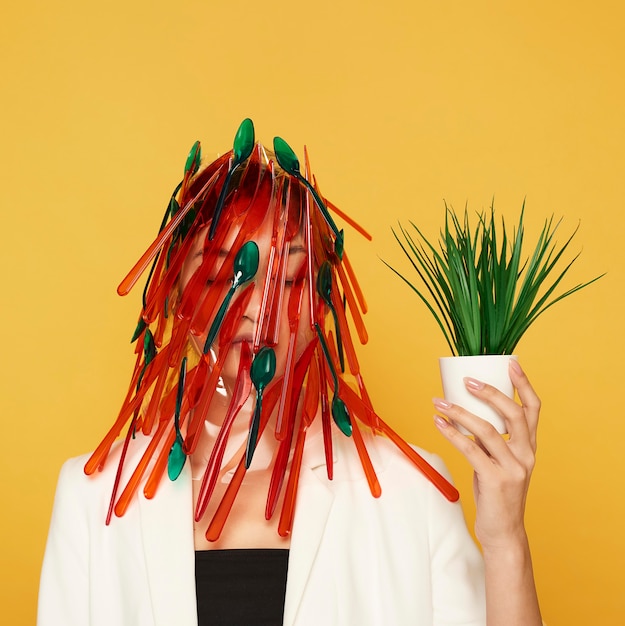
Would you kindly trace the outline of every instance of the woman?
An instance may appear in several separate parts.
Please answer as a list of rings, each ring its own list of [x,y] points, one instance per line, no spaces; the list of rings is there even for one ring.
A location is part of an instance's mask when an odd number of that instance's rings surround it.
[[[307,161],[303,173],[294,152],[278,137],[272,155],[254,141],[252,122],[245,119],[236,135],[233,150],[201,170],[199,143],[190,152],[182,182],[174,190],[158,236],[118,289],[125,294],[152,262],[135,337],[138,355],[129,390],[116,422],[92,455],[68,461],[61,472],[42,575],[39,624],[90,624],[486,624],[541,624],[523,521],[524,502],[534,458],[539,401],[518,364],[511,364],[510,376],[520,396],[521,406],[479,381],[466,380],[471,392],[493,405],[505,417],[511,437],[508,443],[477,417],[436,398],[436,426],[474,466],[477,506],[476,532],[485,553],[483,562],[465,527],[457,495],[438,459],[407,446],[374,411],[362,379],[347,322],[348,313],[362,343],[367,341],[362,315],[366,306],[344,249],[344,238],[327,209],[339,212],[314,188]],[[453,422],[476,434],[476,442],[460,434]],[[125,426],[125,441],[113,443]]]

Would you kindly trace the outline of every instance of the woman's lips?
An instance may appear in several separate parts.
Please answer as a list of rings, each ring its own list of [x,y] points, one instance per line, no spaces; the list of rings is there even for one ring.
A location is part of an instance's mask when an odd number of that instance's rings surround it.
[[[239,343],[247,342],[248,343],[252,343],[253,341],[253,335],[251,334],[244,334],[233,338],[232,342],[231,342],[233,345]]]

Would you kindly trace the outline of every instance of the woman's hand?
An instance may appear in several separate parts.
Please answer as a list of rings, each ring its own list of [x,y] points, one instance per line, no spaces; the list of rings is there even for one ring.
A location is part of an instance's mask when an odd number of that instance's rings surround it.
[[[439,399],[434,400],[436,409],[454,423],[461,425],[475,436],[475,441],[462,434],[446,419],[436,415],[435,422],[441,432],[467,459],[474,469],[474,489],[477,510],[475,528],[476,536],[485,550],[525,536],[524,521],[525,501],[535,460],[537,427],[540,408],[540,401],[519,364],[511,358],[509,371],[511,380],[519,395],[520,405],[493,387],[472,379],[465,379],[466,387],[472,394],[491,405],[504,418],[509,435],[507,442],[492,425],[461,408]]]
[[[541,620],[534,580],[529,547],[524,525],[525,502],[535,461],[537,427],[540,409],[540,401],[519,364],[510,359],[509,374],[520,400],[518,404],[493,387],[473,379],[465,379],[466,388],[475,396],[491,405],[504,418],[509,435],[506,441],[492,425],[461,408],[439,399],[434,400],[435,407],[446,418],[436,415],[435,422],[440,431],[467,459],[474,469],[474,488],[477,511],[476,516],[475,533],[482,546],[485,561],[487,616],[489,626],[540,625]],[[475,436],[475,441],[462,434],[452,423],[460,424]]]

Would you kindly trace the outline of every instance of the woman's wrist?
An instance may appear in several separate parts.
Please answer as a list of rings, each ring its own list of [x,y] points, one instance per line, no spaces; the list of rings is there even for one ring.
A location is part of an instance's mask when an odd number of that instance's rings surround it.
[[[542,623],[534,579],[529,542],[525,531],[516,536],[508,538],[507,542],[490,543],[483,547],[483,553],[485,568],[488,626],[538,626]]]
[[[499,560],[503,559],[508,560],[522,560],[526,559],[530,552],[528,536],[523,526],[520,529],[506,533],[506,535],[496,539],[491,536],[487,536],[484,541],[481,541],[478,533],[478,539],[480,543],[485,561],[490,558]]]

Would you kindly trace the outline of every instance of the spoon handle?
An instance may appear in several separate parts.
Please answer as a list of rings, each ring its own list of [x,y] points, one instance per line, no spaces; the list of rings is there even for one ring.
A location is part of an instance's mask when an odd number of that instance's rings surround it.
[[[361,344],[364,345],[368,342],[368,335],[358,304],[356,300],[342,263],[336,265],[339,280],[341,283],[352,318]],[[346,257],[344,256],[344,261],[346,261]]]
[[[108,510],[106,518],[107,527],[110,523],[121,477],[123,466],[129,445],[130,440],[133,433],[136,420],[134,417],[130,424],[125,437],[115,478]]]
[[[234,170],[238,167],[239,163],[232,158],[230,158],[228,166],[228,171],[221,189],[214,212],[208,235],[209,240],[213,240],[224,205],[227,191]]]
[[[335,306],[329,301],[329,307],[333,316],[336,333],[336,342],[338,350],[338,357],[341,370],[343,373],[345,370],[345,366],[343,348],[342,335],[341,330],[339,324],[337,312]]]
[[[238,286],[238,281],[234,278],[232,285],[229,289],[217,312],[209,330],[206,341],[204,345],[203,352],[205,355],[209,351],[220,328],[231,300]]]
[[[353,439],[356,446],[357,452],[364,470],[367,481],[372,495],[376,498],[380,497],[382,491],[372,463],[365,445],[356,419],[352,419],[351,422]]]
[[[157,381],[154,390],[143,419],[142,432],[148,436],[151,432],[155,421],[159,403],[169,374],[169,368],[162,368],[158,375]]]
[[[245,455],[245,468],[248,469],[252,461],[253,455],[257,444],[260,421],[260,417],[262,408],[262,397],[263,391],[262,388],[257,390],[257,399],[248,437]]]
[[[364,237],[368,240],[372,242],[372,236],[361,226],[356,222],[348,215],[342,211],[334,204],[326,198],[325,202],[328,208],[330,209],[340,217],[347,223],[351,226]]]
[[[125,487],[116,504],[114,510],[117,517],[123,516],[135,493],[141,480],[164,433],[168,423],[164,421],[159,423],[158,427],[151,439],[141,459]]]
[[[293,520],[293,516],[303,453],[306,434],[306,423],[302,421],[299,429],[285,494],[278,526],[278,534],[283,537],[288,536],[292,530]]]
[[[354,346],[349,331],[345,312],[339,301],[339,295],[333,290],[331,295],[332,299],[334,317],[337,330],[341,332],[339,336],[337,332],[337,344],[344,347],[350,372],[354,375],[357,375],[359,371],[359,365]]]
[[[345,267],[346,272],[352,287],[355,294],[361,310],[363,314],[366,314],[368,310],[368,307],[363,293],[358,282],[356,275],[352,267],[347,254],[344,254],[343,258],[343,262]]]
[[[458,490],[443,476],[426,461],[408,444],[384,422],[378,417],[381,430],[417,467],[433,484],[449,501],[454,502],[460,498]]]
[[[199,433],[207,415],[210,404],[214,396],[219,377],[226,357],[229,351],[229,345],[227,345],[224,350],[220,351],[218,358],[211,370],[208,380],[203,386],[199,399],[195,408],[187,430],[184,449],[187,454],[193,454],[199,440]]]
[[[319,375],[320,394],[321,400],[322,426],[327,476],[329,480],[333,480],[333,451],[332,436],[330,407],[328,399],[327,388],[327,381],[325,373],[325,368],[322,362],[322,356],[316,353],[316,364]]]
[[[272,278],[274,261],[276,253],[276,246],[274,241],[272,241],[268,262],[268,271],[265,277],[260,308],[257,319],[257,326],[254,338],[253,350],[257,352],[262,342],[264,332],[266,328],[266,324],[264,321],[267,314],[267,307],[270,296],[270,292],[273,280]]]
[[[284,380],[281,393],[275,429],[275,438],[280,441],[284,440],[286,436],[288,417],[291,402],[292,390],[292,386],[291,382],[293,377],[294,369],[294,363],[296,336],[296,331],[291,331],[289,338],[289,342],[285,367]]]
[[[278,258],[278,270],[271,302],[268,313],[266,340],[267,345],[276,345],[278,342],[283,300],[284,296],[287,266],[289,258],[288,253],[290,246],[289,242],[285,239],[281,252]]]
[[[245,459],[245,455],[243,455],[231,480],[227,487],[223,497],[207,529],[205,536],[207,540],[213,542],[218,540],[225,524],[246,472]]]
[[[176,434],[172,426],[168,434],[163,447],[162,447],[156,462],[152,469],[143,489],[144,496],[148,499],[152,499],[156,493],[162,477],[167,467],[168,461],[169,451],[175,440]]]

